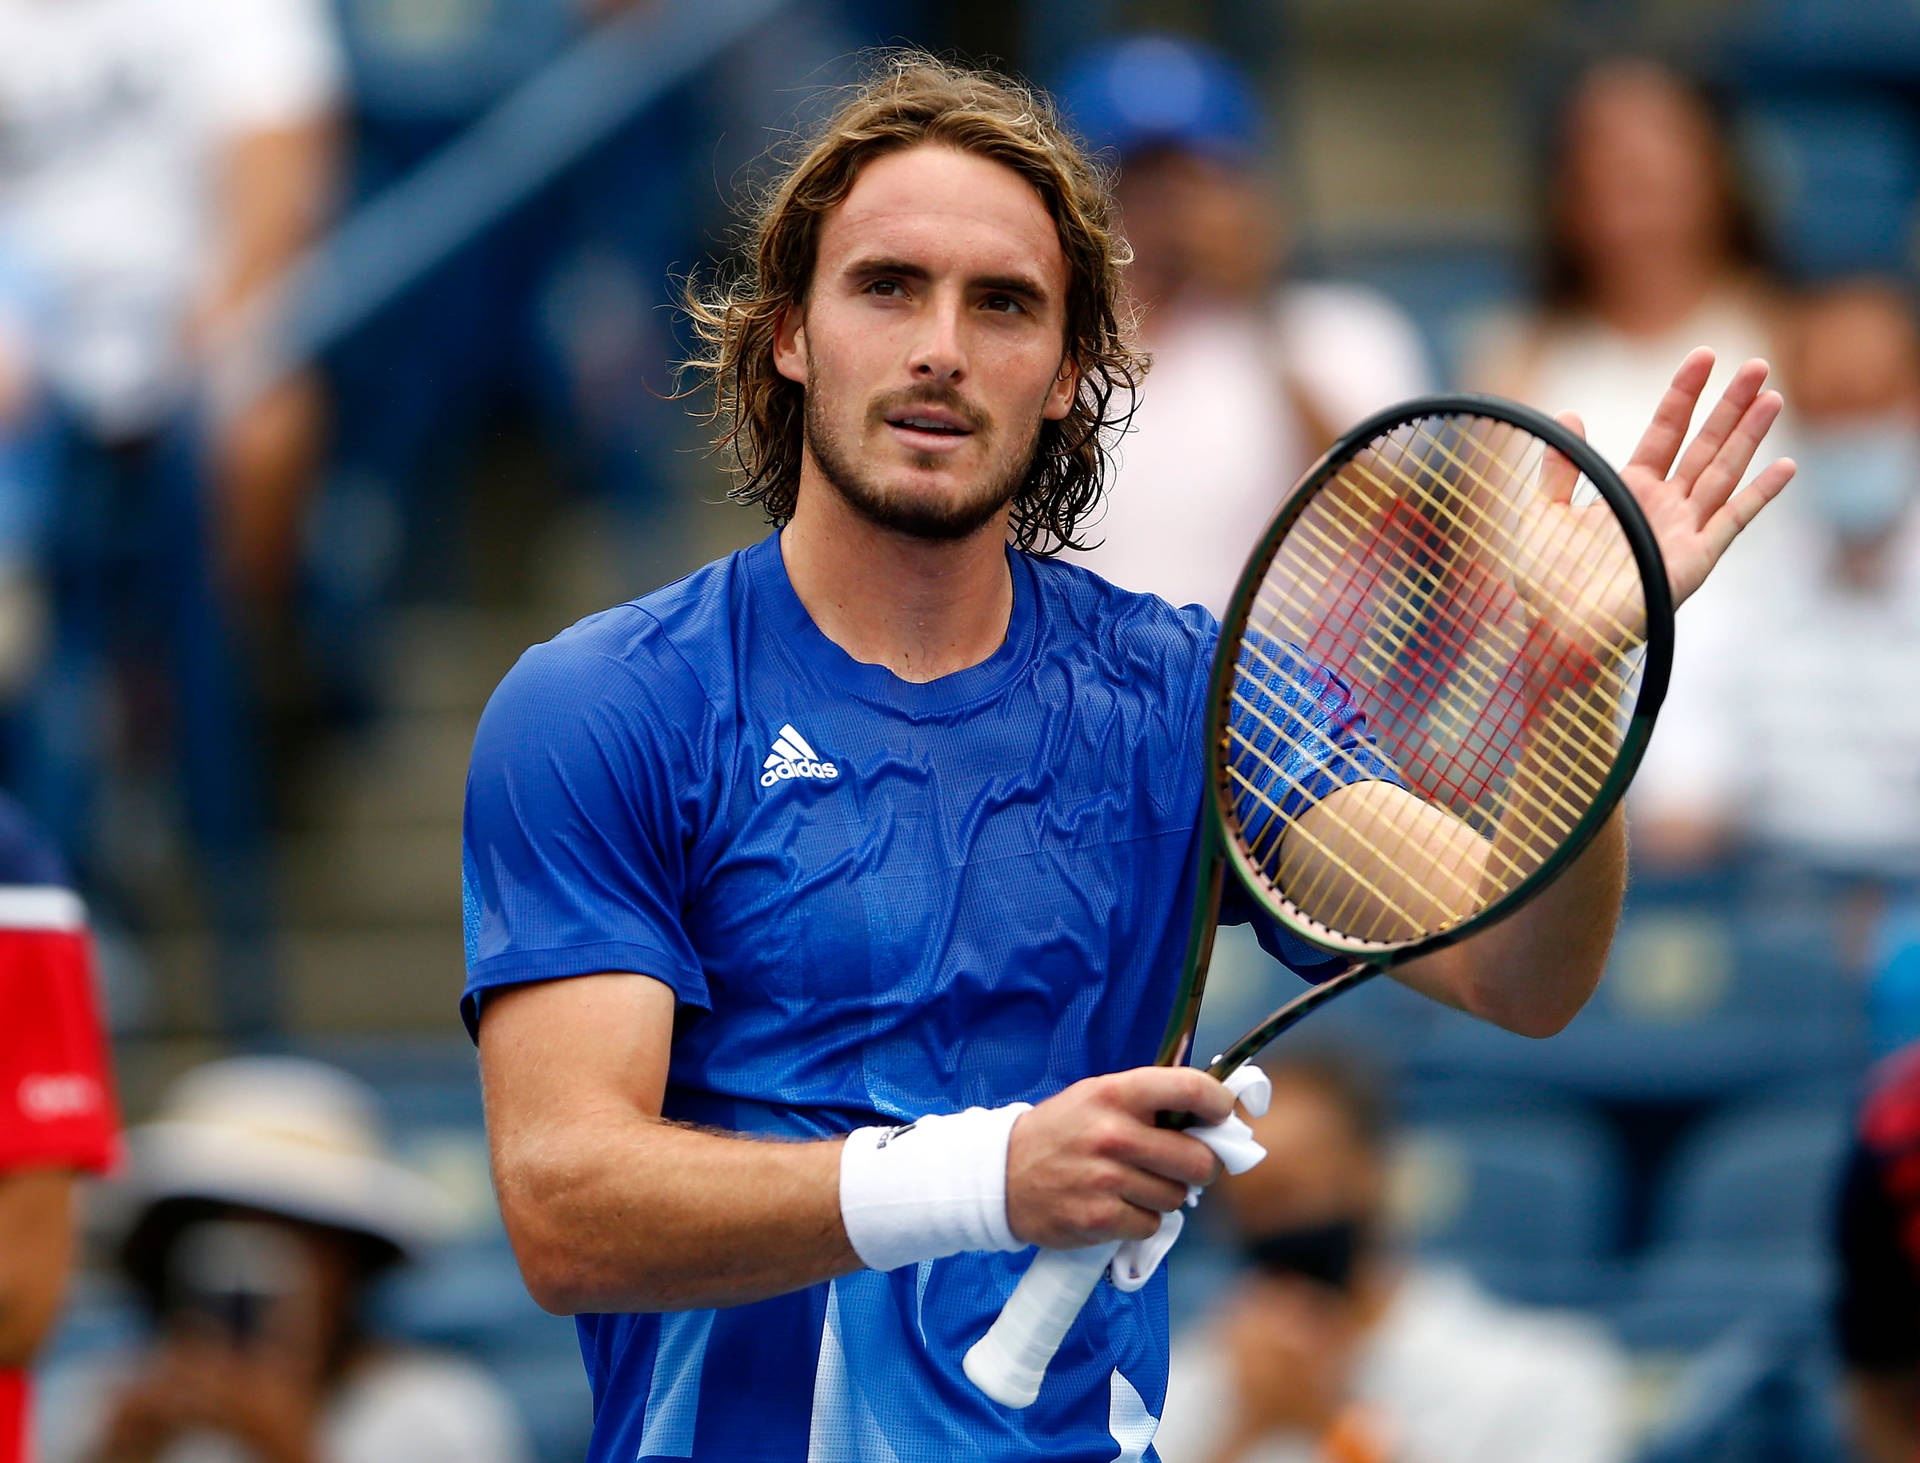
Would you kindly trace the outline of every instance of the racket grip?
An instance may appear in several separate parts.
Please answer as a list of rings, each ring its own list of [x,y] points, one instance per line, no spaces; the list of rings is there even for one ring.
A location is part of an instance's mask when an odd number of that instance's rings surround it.
[[[1010,1408],[1023,1409],[1034,1402],[1049,1364],[1120,1245],[1116,1241],[1072,1250],[1040,1250],[988,1332],[967,1351],[962,1365],[966,1375],[985,1395]]]

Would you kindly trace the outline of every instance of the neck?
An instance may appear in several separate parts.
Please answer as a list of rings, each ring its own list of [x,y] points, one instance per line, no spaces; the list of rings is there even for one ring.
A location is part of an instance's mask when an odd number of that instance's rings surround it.
[[[1616,329],[1628,335],[1656,336],[1679,326],[1710,297],[1721,272],[1716,259],[1677,252],[1651,253],[1598,275],[1592,282],[1595,313]]]
[[[791,585],[818,629],[857,661],[883,666],[906,681],[924,683],[988,660],[1005,640],[1012,612],[1012,584],[1006,557],[1006,514],[1002,512],[965,539],[936,542],[918,539],[873,524],[852,509],[835,489],[818,477],[810,460],[804,468],[795,514],[780,537],[782,555]]]

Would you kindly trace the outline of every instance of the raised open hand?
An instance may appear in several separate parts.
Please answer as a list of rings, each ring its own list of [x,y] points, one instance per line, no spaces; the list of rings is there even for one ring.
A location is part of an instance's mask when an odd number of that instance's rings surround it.
[[[1700,587],[1733,540],[1785,486],[1797,469],[1789,458],[1772,461],[1741,489],[1741,480],[1783,406],[1780,394],[1762,388],[1770,370],[1765,360],[1751,359],[1738,368],[1720,399],[1682,454],[1681,449],[1694,411],[1714,365],[1714,352],[1704,347],[1692,351],[1681,364],[1621,477],[1639,504],[1660,546],[1676,608]]]

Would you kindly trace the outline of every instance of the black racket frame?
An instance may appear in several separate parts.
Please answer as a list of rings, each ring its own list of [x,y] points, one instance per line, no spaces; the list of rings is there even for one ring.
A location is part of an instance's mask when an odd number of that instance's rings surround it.
[[[1207,794],[1202,812],[1201,847],[1192,924],[1174,1009],[1156,1061],[1160,1065],[1183,1065],[1190,1057],[1215,936],[1224,879],[1228,864],[1267,914],[1318,948],[1354,958],[1347,971],[1309,988],[1273,1013],[1209,1064],[1210,1076],[1224,1078],[1313,1011],[1385,970],[1460,941],[1511,914],[1561,873],[1585,848],[1613,810],[1639,765],[1668,685],[1673,645],[1673,606],[1665,566],[1651,527],[1620,475],[1582,438],[1543,413],[1504,398],[1468,393],[1426,395],[1383,410],[1361,422],[1330,447],[1282,503],[1246,563],[1222,622],[1211,674],[1205,750]],[[1444,417],[1470,417],[1515,426],[1563,454],[1605,499],[1621,526],[1641,577],[1646,602],[1646,631],[1639,685],[1619,752],[1591,806],[1557,848],[1512,890],[1460,924],[1417,940],[1393,945],[1334,940],[1293,916],[1268,894],[1267,883],[1234,831],[1226,763],[1230,742],[1231,697],[1239,646],[1265,575],[1286,536],[1308,504],[1359,452],[1402,425]],[[1164,1126],[1188,1126],[1188,1115],[1162,1114]]]

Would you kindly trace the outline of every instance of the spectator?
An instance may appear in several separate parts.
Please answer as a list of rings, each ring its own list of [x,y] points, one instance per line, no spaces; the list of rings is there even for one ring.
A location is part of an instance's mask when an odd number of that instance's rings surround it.
[[[1116,195],[1134,253],[1130,282],[1154,365],[1121,451],[1108,508],[1081,560],[1125,589],[1155,592],[1174,603],[1199,602],[1219,614],[1245,556],[1288,488],[1333,438],[1371,411],[1428,388],[1425,351],[1410,323],[1385,298],[1353,286],[1276,280],[1284,261],[1284,228],[1259,169],[1261,118],[1252,89],[1227,61],[1194,43],[1143,35],[1092,53],[1075,65],[1061,94],[1063,105],[1089,143],[1120,158]]]
[[[0,1044],[0,1463],[20,1463],[27,1455],[27,1367],[59,1310],[74,1250],[73,1191],[76,1173],[105,1171],[115,1152],[115,1121],[83,908],[42,836],[33,830],[11,801],[0,798]]]
[[[263,614],[284,595],[298,510],[319,431],[319,400],[311,376],[299,376],[219,420],[203,413],[200,393],[214,348],[229,338],[256,291],[280,272],[313,233],[331,185],[337,63],[324,0],[88,0],[83,5],[0,0],[0,232],[49,297],[38,365],[62,420],[61,484],[56,516],[55,640],[21,786],[87,872],[106,872],[108,847],[92,838],[96,775],[115,734],[176,759],[212,911],[223,936],[223,987],[233,1028],[265,1028],[263,827],[254,731],[235,638],[238,602]]]
[[[1319,1056],[1275,1067],[1273,1103],[1254,1129],[1270,1158],[1248,1174],[1217,1184],[1251,1270],[1214,1317],[1174,1343],[1171,1378],[1156,1446],[1165,1463],[1302,1463],[1315,1458],[1353,1463],[1599,1463],[1627,1456],[1624,1362],[1596,1328],[1572,1316],[1527,1311],[1496,1301],[1463,1275],[1400,1256],[1386,1232],[1387,1150],[1391,1139],[1379,1094],[1343,1062]]]
[[[1888,877],[1920,875],[1920,512],[1920,329],[1905,288],[1885,281],[1854,280],[1819,288],[1797,310],[1783,365],[1800,414],[1802,484],[1785,508],[1764,594],[1749,595],[1738,615],[1689,621],[1694,673],[1677,675],[1641,777],[1639,846],[1672,859],[1701,859],[1729,848],[1752,848],[1832,873]]]
[[[1779,303],[1760,265],[1758,242],[1717,112],[1707,96],[1682,75],[1653,59],[1613,58],[1592,65],[1566,90],[1564,106],[1548,131],[1542,306],[1532,318],[1490,326],[1469,356],[1465,374],[1472,383],[1551,412],[1573,410],[1601,455],[1617,465],[1628,459],[1640,431],[1638,403],[1659,395],[1675,357],[1704,344],[1718,356],[1709,392],[1749,357],[1768,356],[1779,328]],[[1681,686],[1709,670],[1697,643],[1708,624],[1732,626],[1759,592],[1783,533],[1771,519],[1751,535],[1737,566],[1690,605],[1675,656],[1673,683]],[[1663,861],[1691,861],[1697,850],[1659,847],[1657,837],[1641,837],[1636,817],[1636,852]],[[1657,800],[1650,778],[1638,781],[1629,806],[1638,813]],[[1672,736],[1665,724],[1656,745]]]
[[[1744,359],[1769,355],[1776,304],[1758,263],[1758,249],[1716,113],[1704,96],[1679,74],[1651,60],[1620,59],[1594,65],[1568,89],[1562,112],[1548,132],[1541,308],[1530,318],[1493,325],[1471,353],[1467,375],[1488,389],[1552,410],[1577,410],[1595,447],[1610,461],[1625,462],[1643,428],[1641,402],[1658,397],[1671,374],[1671,361],[1701,344],[1718,355],[1715,378],[1724,381]]]
[[[1920,1451],[1920,1173],[1920,1045],[1908,1045],[1876,1067],[1856,1126],[1853,1148],[1845,1169],[1836,1228],[1839,1274],[1835,1319],[1839,1349],[1847,1377],[1847,1406],[1854,1442],[1863,1463],[1909,1463]]]
[[[527,1453],[519,1423],[492,1380],[453,1357],[382,1347],[363,1330],[358,1311],[370,1280],[428,1243],[442,1223],[443,1199],[423,1180],[393,1161],[380,1146],[372,1095],[339,1070],[295,1058],[238,1058],[195,1069],[175,1084],[156,1120],[129,1133],[133,1219],[120,1248],[120,1262],[154,1321],[154,1337],[137,1355],[48,1378],[42,1463],[178,1463],[213,1458],[280,1463],[324,1457],[331,1463],[417,1463],[423,1459],[513,1463]]]

